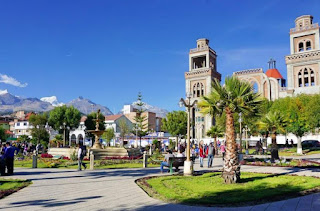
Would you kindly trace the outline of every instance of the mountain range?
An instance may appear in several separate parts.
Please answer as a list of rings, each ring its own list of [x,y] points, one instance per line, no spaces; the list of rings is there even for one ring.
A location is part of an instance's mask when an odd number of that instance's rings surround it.
[[[44,97],[40,99],[36,98],[24,98],[12,95],[6,90],[0,90],[0,113],[10,113],[21,110],[39,112],[51,111],[54,107],[64,105],[64,103],[59,102],[56,96]],[[79,97],[65,104],[68,106],[73,106],[79,110],[82,114],[88,114],[99,109],[100,109],[101,113],[105,115],[111,115],[113,114],[108,107],[97,104],[88,99],[81,97]],[[153,112],[159,117],[165,117],[168,112],[167,110],[156,107],[145,103],[143,109],[148,111]],[[135,108],[135,102],[131,104]]]

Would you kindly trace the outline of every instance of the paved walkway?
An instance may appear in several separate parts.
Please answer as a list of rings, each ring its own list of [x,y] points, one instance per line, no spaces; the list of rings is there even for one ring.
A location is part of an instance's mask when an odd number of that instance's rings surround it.
[[[19,191],[5,198],[0,200],[0,210],[21,210],[25,211],[32,210],[110,210],[207,210],[219,210],[223,211],[240,210],[270,210],[274,211],[279,210],[320,210],[320,193],[305,196],[283,201],[276,202],[253,206],[228,208],[198,207],[165,203],[149,197],[146,193],[137,186],[134,181],[138,178],[158,174],[159,170],[154,168],[146,169],[104,170],[84,171],[80,172],[73,170],[51,169],[25,169],[21,168],[16,170],[15,178],[29,179],[33,181],[32,185]],[[243,166],[241,171],[264,172],[274,172],[291,173],[302,175],[311,175],[320,176],[320,170],[300,170],[269,167],[264,168],[251,166]],[[218,157],[214,162],[215,164],[214,169],[218,169],[222,167],[222,160]],[[200,169],[197,162],[194,169]]]

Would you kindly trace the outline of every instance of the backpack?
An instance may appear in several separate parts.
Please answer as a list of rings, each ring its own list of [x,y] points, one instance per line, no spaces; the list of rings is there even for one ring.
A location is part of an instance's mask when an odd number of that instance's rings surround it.
[[[84,157],[86,156],[87,152],[86,148],[87,147],[83,146],[81,148],[81,156]]]

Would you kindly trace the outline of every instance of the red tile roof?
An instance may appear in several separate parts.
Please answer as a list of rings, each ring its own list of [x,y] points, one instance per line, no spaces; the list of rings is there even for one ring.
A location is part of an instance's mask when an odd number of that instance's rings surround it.
[[[282,75],[280,73],[277,69],[271,69],[267,70],[266,74],[268,77],[272,77],[278,79],[283,79]]]
[[[121,117],[122,115],[123,117],[123,114],[119,114],[117,115],[113,115],[105,116],[105,121],[108,121],[113,120],[113,121]]]

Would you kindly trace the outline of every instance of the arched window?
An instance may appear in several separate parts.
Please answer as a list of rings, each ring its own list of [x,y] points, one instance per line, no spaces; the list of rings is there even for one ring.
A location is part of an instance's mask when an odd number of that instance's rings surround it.
[[[311,41],[307,41],[306,44],[306,50],[311,50],[312,49],[311,46]]]
[[[309,86],[309,73],[306,67],[304,70],[304,86],[306,86],[304,87]]]
[[[310,80],[311,80],[310,84],[311,86],[315,86],[314,72],[314,71],[310,69],[311,70],[310,73]]]
[[[196,83],[193,87],[193,97],[196,97]]]
[[[305,51],[304,50],[304,45],[302,41],[301,43],[300,41],[299,45],[298,49],[299,47],[299,52]]]
[[[204,96],[204,87],[202,83],[201,84],[201,96]]]
[[[197,86],[197,97],[200,97],[200,83],[198,83]]]
[[[301,70],[298,75],[298,86],[301,87],[302,87],[302,75]]]

